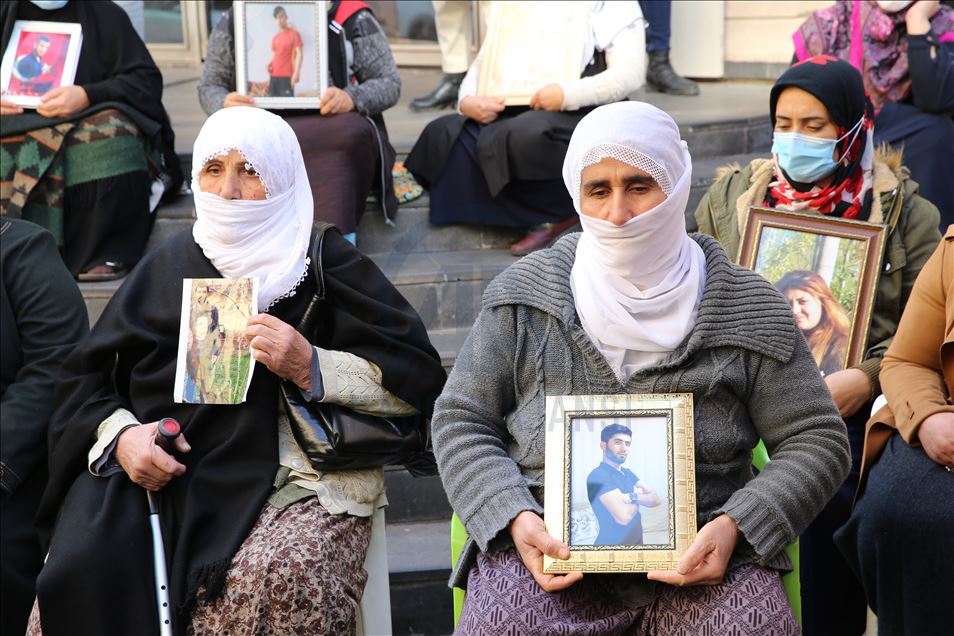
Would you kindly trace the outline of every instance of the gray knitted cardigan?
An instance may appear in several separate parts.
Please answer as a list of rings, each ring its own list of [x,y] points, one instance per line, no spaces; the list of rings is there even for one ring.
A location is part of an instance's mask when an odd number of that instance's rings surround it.
[[[786,302],[773,286],[757,274],[733,264],[714,238],[692,234],[706,255],[707,279],[696,322],[688,337],[664,361],[639,371],[623,385],[579,324],[569,280],[579,233],[515,263],[492,282],[483,296],[482,309],[436,405],[433,420],[433,442],[443,484],[470,537],[451,577],[451,584],[463,588],[477,550],[493,552],[511,547],[507,524],[522,510],[543,511],[544,395],[690,392],[694,400],[698,526],[725,512],[736,520],[742,535],[729,566],[752,561],[782,570],[791,568],[783,550],[821,510],[847,476],[850,462],[846,429]],[[751,452],[761,437],[773,460],[754,478]],[[631,575],[627,585],[651,587],[643,575]]]

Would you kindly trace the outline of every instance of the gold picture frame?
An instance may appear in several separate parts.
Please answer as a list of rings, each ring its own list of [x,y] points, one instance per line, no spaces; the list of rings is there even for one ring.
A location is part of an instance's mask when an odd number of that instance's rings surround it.
[[[504,98],[506,106],[528,105],[535,92],[547,84],[569,82],[580,78],[587,32],[586,21],[589,11],[588,3],[540,3],[514,0],[506,2],[493,3],[489,12],[486,38],[483,43],[478,82],[478,95]]]
[[[793,314],[809,345],[823,375],[852,367],[863,360],[885,247],[886,227],[881,224],[751,206],[741,230],[738,263],[760,274],[779,288],[793,306]]]
[[[546,405],[544,517],[548,532],[571,548],[569,560],[559,560],[544,555],[544,571],[548,573],[585,572],[645,572],[653,570],[673,570],[696,536],[696,504],[693,399],[689,393],[668,394],[634,394],[547,396]],[[625,495],[620,488],[605,477],[615,469],[634,489],[626,494],[636,509],[624,526],[613,521],[601,524],[608,514],[604,501]],[[610,444],[627,436],[612,424],[631,430],[627,456],[616,466],[608,460],[607,446],[600,438],[606,433],[613,432]],[[638,486],[643,483],[657,498],[641,505],[646,490]],[[592,528],[594,518],[598,527],[595,537]],[[626,529],[618,536],[617,524]]]

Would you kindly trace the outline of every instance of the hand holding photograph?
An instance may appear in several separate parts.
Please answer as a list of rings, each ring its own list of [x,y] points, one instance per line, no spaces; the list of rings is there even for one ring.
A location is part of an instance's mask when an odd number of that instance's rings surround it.
[[[250,345],[245,333],[248,319],[257,313],[257,279],[242,278],[238,279],[184,279],[174,398],[175,403],[212,404],[239,404],[245,401],[254,368]]]
[[[776,286],[790,304],[797,325],[805,337],[822,374],[827,375],[851,367],[863,359],[876,289],[884,249],[885,227],[878,224],[756,207],[752,207],[742,232],[738,263],[760,274]]]
[[[73,84],[82,42],[82,28],[80,24],[17,20],[14,24],[12,34],[0,64],[0,87],[6,100],[23,107],[34,108],[40,105],[40,98],[52,89]]]
[[[547,396],[544,516],[549,534],[570,546],[570,559],[565,561],[544,557],[545,573],[584,572],[639,572],[674,569],[681,555],[687,550],[696,533],[692,396],[688,394]]]

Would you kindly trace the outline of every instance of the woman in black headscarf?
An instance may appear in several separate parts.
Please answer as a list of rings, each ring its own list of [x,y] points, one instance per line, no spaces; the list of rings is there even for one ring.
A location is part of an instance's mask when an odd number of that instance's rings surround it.
[[[159,491],[175,633],[344,633],[352,631],[366,576],[362,566],[370,537],[370,515],[384,502],[382,469],[322,473],[313,469],[294,439],[279,393],[280,380],[291,381],[312,398],[368,412],[399,414],[428,413],[445,377],[419,316],[376,267],[334,230],[326,231],[321,252],[326,294],[311,334],[294,331],[317,288],[308,263],[313,201],[299,146],[292,129],[279,117],[257,108],[236,107],[214,113],[199,132],[192,160],[197,216],[196,227],[150,252],[112,299],[89,337],[66,362],[50,433],[50,480],[37,520],[43,534],[52,533],[48,557],[37,583],[38,614],[34,614],[31,633],[62,634],[132,634],[150,632],[157,623],[144,488]],[[173,402],[182,291],[184,278],[241,278],[257,276],[260,314],[250,318],[247,332],[228,334],[229,339],[248,337],[256,364],[245,402],[237,405],[186,404]],[[158,419],[176,417],[184,430],[173,457],[153,444]]]
[[[746,168],[731,167],[706,193],[695,212],[700,231],[715,236],[730,254],[739,254],[740,231],[751,204],[884,224],[887,232],[884,265],[878,279],[865,353],[855,366],[824,375],[825,381],[846,424],[852,451],[852,472],[831,501],[801,537],[803,624],[806,634],[857,633],[864,631],[866,604],[860,586],[835,547],[831,536],[848,518],[859,474],[865,422],[875,397],[881,393],[878,377],[883,357],[893,337],[917,275],[939,241],[937,208],[918,194],[918,188],[901,165],[901,152],[874,148],[871,108],[860,73],[851,65],[830,56],[817,56],[795,65],[782,74],[771,90],[770,115],[774,129],[773,158],[753,160]]]
[[[43,103],[33,114],[3,99],[0,110],[3,116],[2,148],[13,160],[4,162],[1,176],[5,186],[0,196],[3,214],[28,219],[50,230],[57,240],[69,270],[82,280],[106,280],[124,275],[141,257],[151,229],[153,210],[161,194],[177,191],[183,177],[174,150],[174,135],[162,102],[162,76],[122,8],[110,2],[63,2],[50,9],[22,0],[3,3],[0,12],[2,27],[2,51],[7,49],[16,21],[31,20],[80,24],[83,38],[74,85],[56,88],[45,94]]]

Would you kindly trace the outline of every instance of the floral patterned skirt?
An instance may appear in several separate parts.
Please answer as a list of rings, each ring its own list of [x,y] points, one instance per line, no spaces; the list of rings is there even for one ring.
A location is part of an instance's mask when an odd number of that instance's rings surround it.
[[[266,504],[254,526],[234,557],[222,595],[211,601],[206,598],[204,588],[200,588],[188,631],[189,635],[237,635],[250,636],[288,634],[343,635],[355,633],[358,608],[368,576],[363,567],[371,536],[371,518],[329,513],[314,496],[280,508]],[[38,607],[35,601],[27,629],[27,636],[42,636]]]
[[[368,575],[363,567],[371,536],[371,519],[344,514],[332,515],[313,496],[280,509],[266,504],[254,527],[234,557],[222,595],[209,603],[204,597],[204,589],[199,589],[189,634],[241,634],[254,635],[277,634],[351,634],[355,633],[357,612]]]

